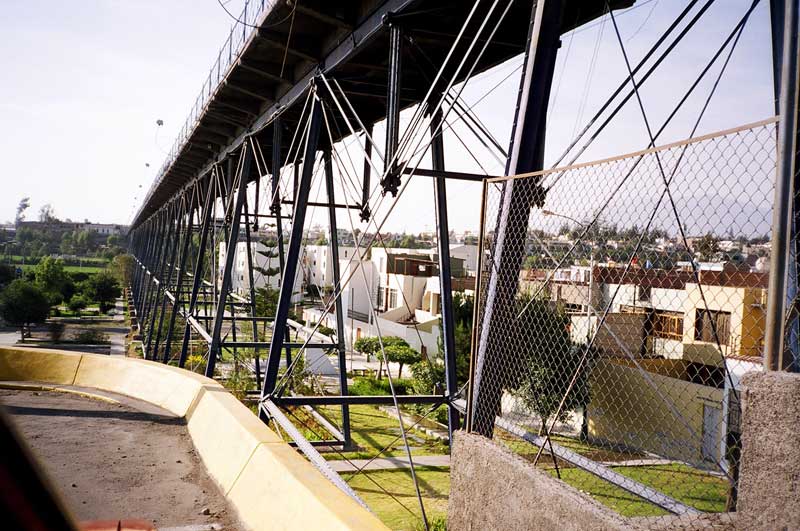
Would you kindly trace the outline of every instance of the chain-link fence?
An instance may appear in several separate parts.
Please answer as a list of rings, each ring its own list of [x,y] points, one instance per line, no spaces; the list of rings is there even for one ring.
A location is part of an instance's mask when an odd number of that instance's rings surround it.
[[[485,195],[478,320],[474,341],[474,371],[471,392],[471,431],[502,441],[520,456],[624,515],[641,516],[727,511],[735,505],[739,454],[739,380],[744,373],[762,369],[776,149],[776,126],[773,119],[755,124],[604,161],[489,181]]]

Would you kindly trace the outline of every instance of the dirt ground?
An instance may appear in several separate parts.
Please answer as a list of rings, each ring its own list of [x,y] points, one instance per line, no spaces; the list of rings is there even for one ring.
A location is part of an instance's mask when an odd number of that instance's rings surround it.
[[[139,518],[150,520],[159,528],[199,525],[198,529],[242,530],[233,510],[228,506],[221,492],[208,475],[196,453],[183,420],[142,402],[125,399],[123,405],[60,392],[0,390],[0,402],[10,414],[31,448],[40,457],[46,471],[57,486],[78,520]]]

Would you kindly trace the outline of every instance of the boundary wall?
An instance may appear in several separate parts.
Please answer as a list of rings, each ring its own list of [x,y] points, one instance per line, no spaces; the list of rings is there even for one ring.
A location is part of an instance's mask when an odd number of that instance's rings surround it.
[[[195,447],[209,473],[238,512],[240,520],[253,531],[280,529],[315,529],[346,530],[387,529],[379,519],[338,489],[217,382],[189,371],[149,361],[101,355],[17,347],[0,347],[0,381],[35,382],[45,384],[81,386],[121,394],[156,405],[184,419]]]

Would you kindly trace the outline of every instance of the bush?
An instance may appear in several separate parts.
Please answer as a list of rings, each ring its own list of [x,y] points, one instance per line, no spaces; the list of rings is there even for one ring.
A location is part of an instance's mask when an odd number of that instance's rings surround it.
[[[88,302],[83,296],[79,295],[75,295],[69,300],[68,307],[72,312],[79,313],[88,306]]]
[[[335,334],[335,330],[332,328],[322,325],[321,324],[317,330],[319,333],[328,337],[333,337]]]
[[[423,361],[415,363],[411,366],[411,370],[413,377],[413,388],[416,394],[432,394],[437,392],[437,387],[443,387],[445,380],[445,372],[444,365],[437,360],[431,362]]]
[[[389,385],[388,379],[379,379],[368,377],[356,377],[353,383],[348,387],[350,394],[364,396],[391,395],[391,389]],[[406,395],[409,391],[413,389],[413,381],[409,379],[392,379],[394,385],[395,391],[398,395]]]
[[[94,329],[84,329],[73,333],[72,340],[77,343],[84,344],[109,344],[110,342],[108,334],[103,333],[102,331]]]

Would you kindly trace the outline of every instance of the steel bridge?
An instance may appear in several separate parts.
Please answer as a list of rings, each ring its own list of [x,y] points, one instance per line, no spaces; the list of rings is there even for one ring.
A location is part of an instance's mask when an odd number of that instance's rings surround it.
[[[448,180],[486,181],[487,175],[447,171],[442,132],[455,120],[465,124],[478,141],[492,144],[506,156],[506,176],[542,171],[547,109],[561,35],[610,11],[633,6],[634,0],[463,1],[459,0],[364,0],[347,2],[250,0],[226,40],[179,136],[132,223],[130,247],[137,264],[132,290],[145,358],[185,366],[195,348],[205,360],[205,374],[214,378],[223,350],[252,349],[262,419],[275,421],[295,437],[296,444],[322,469],[324,462],[285,417],[280,406],[330,404],[342,407],[343,432],[322,444],[349,446],[348,405],[366,403],[397,404],[403,402],[449,405],[449,430],[459,429],[464,413],[457,400],[465,395],[456,383],[447,192]],[[410,179],[432,179],[435,184],[436,224],[445,370],[444,392],[440,395],[357,397],[348,395],[345,361],[344,318],[341,295],[348,282],[360,282],[358,271],[343,277],[339,269],[337,211],[357,211],[365,237],[355,245],[365,251],[373,244],[386,219],[377,213],[403,192]],[[334,290],[324,309],[337,317],[333,342],[292,340],[290,314],[294,285],[302,258],[308,208],[325,208],[328,217]],[[479,119],[459,99],[459,86],[476,75],[522,54],[524,59],[511,139],[507,150],[488,133]],[[339,390],[338,395],[296,396],[286,392],[287,379],[304,348],[331,348],[338,354]],[[784,24],[790,27],[788,45],[796,47],[795,2],[773,0],[776,86],[784,99],[782,116],[793,118],[796,111],[796,48],[783,52]],[[281,286],[273,315],[259,314],[253,278],[253,243],[267,224],[274,227]],[[503,246],[525,239],[527,223],[512,223],[545,203],[546,190],[532,196],[514,193],[512,183],[497,226],[508,227]],[[796,123],[781,121],[781,181],[791,189],[794,170]],[[231,288],[237,242],[246,242],[250,293],[236,295]],[[483,409],[497,411],[500,390],[477,386],[466,405],[468,422]],[[358,147],[362,157],[356,182],[346,183],[341,176],[348,163],[335,147],[345,144]],[[518,278],[521,262],[502,258],[485,291],[493,293],[496,283]],[[775,245],[791,246],[789,189],[778,198],[785,203]],[[475,338],[473,364],[496,338],[491,335],[493,312],[488,306],[483,313],[485,337]],[[774,367],[787,366],[779,333],[768,342]],[[327,197],[322,202],[311,200],[312,180],[320,173]],[[373,124],[385,120],[386,136],[383,146],[373,142]],[[775,296],[772,315],[784,316],[788,302]],[[413,110],[412,122],[404,129],[400,127],[400,111]],[[773,293],[785,293],[786,279],[777,274]],[[472,427],[478,432],[491,433],[493,422]],[[775,259],[779,271],[794,262]],[[510,304],[497,294],[494,308]],[[225,253],[218,253],[215,242],[224,243]]]

